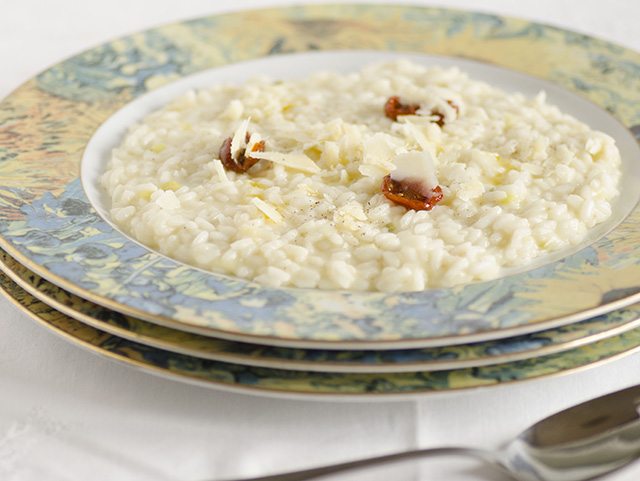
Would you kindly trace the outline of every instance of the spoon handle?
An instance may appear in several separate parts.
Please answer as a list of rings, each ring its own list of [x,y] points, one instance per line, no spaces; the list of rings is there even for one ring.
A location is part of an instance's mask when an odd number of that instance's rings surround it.
[[[227,481],[304,481],[313,479],[323,476],[356,469],[397,462],[418,458],[454,454],[468,455],[481,458],[485,460],[494,459],[490,453],[475,449],[458,447],[443,447],[441,448],[432,448],[415,450],[369,458],[321,467],[302,470],[293,472],[271,475],[260,477],[231,480]]]

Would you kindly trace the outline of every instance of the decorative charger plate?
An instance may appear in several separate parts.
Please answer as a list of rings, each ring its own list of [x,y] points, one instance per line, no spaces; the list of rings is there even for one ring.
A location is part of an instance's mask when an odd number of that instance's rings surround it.
[[[578,369],[593,366],[637,352],[640,348],[640,328],[585,346],[563,353],[510,363],[456,370],[407,373],[325,373],[273,369],[220,362],[158,349],[109,334],[82,323],[59,312],[35,298],[10,280],[6,275],[0,272],[0,290],[34,319],[72,342],[130,366],[177,380],[194,383],[213,388],[264,395],[346,400],[380,398],[385,399],[399,399],[431,393],[492,386],[572,372]]]
[[[71,292],[103,306],[165,326],[227,339],[292,347],[373,348],[439,346],[496,339],[557,327],[621,308],[640,300],[639,183],[638,146],[628,129],[634,131],[640,116],[640,54],[584,35],[521,20],[476,13],[424,7],[388,5],[321,5],[288,7],[213,16],[161,27],[110,42],[60,63],[21,86],[0,104],[0,246],[32,271]],[[94,181],[104,165],[104,151],[132,121],[173,94],[196,84],[255,72],[255,68],[274,69],[282,76],[295,75],[309,65],[319,68],[350,65],[353,59],[409,55],[427,63],[455,63],[502,87],[545,88],[551,99],[615,137],[623,154],[623,182],[612,220],[594,234],[582,248],[500,279],[452,288],[393,294],[270,288],[189,267],[149,250],[120,233],[109,222]]]
[[[599,316],[553,329],[514,337],[477,343],[418,349],[384,350],[350,350],[302,349],[266,346],[223,340],[176,330],[151,323],[104,308],[67,292],[33,273],[0,250],[0,269],[5,275],[28,293],[61,313],[104,332],[135,342],[160,349],[206,359],[245,365],[281,369],[326,372],[368,372],[372,373],[432,371],[458,369],[510,362],[553,354],[586,345],[640,327],[640,303]]]

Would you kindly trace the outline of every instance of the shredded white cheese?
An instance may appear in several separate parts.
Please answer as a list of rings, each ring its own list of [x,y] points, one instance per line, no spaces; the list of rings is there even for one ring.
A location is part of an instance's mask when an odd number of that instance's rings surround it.
[[[281,222],[283,219],[282,215],[272,206],[268,204],[259,198],[256,197],[252,199],[252,203],[261,211],[262,211],[264,215],[275,222]]]
[[[266,152],[251,152],[251,157],[270,161],[291,168],[310,173],[317,173],[321,171],[320,167],[307,156],[301,153]]]
[[[232,139],[230,151],[231,157],[232,159],[236,159],[239,157],[240,151],[246,147],[246,136],[248,129],[250,118],[245,118],[241,123],[239,127],[235,132]]]
[[[420,186],[420,192],[428,196],[434,188],[438,185],[438,180],[434,164],[431,155],[426,151],[412,151],[399,154],[394,158],[394,163],[395,169],[390,172],[391,179],[401,182],[416,184]]]

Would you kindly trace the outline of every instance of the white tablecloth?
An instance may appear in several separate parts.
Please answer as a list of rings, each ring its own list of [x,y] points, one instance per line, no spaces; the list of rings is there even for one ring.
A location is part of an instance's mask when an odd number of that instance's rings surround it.
[[[455,444],[497,447],[538,418],[576,402],[640,382],[640,354],[568,375],[477,390],[431,395],[415,400],[398,402],[325,402],[286,400],[223,392],[164,379],[100,357],[62,339],[30,319],[2,297],[0,309],[0,479],[8,481],[140,481],[222,479],[304,467],[411,448]],[[165,23],[229,10],[265,6],[268,2],[241,0],[231,2],[150,0],[113,0],[102,2],[21,0],[3,2],[0,18],[0,97],[52,64],[111,39]],[[545,22],[593,35],[640,51],[640,3],[623,0],[539,0],[532,2],[483,0],[482,10]],[[504,479],[475,461],[453,458],[399,468],[356,474],[339,478],[355,480],[471,480]],[[619,481],[640,479],[640,462],[610,478]],[[479,10],[479,1],[450,1],[445,6]]]

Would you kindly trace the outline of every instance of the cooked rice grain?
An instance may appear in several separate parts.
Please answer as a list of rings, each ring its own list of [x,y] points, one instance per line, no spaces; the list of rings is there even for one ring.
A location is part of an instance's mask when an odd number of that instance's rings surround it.
[[[219,85],[187,93],[133,126],[119,148],[115,149],[102,181],[112,200],[111,218],[135,239],[172,258],[212,271],[253,280],[269,286],[352,290],[413,291],[490,279],[499,275],[503,267],[525,265],[541,255],[580,243],[589,229],[611,216],[611,201],[618,193],[620,155],[613,140],[547,103],[543,92],[531,99],[502,91],[472,79],[456,68],[427,68],[404,60],[370,66],[355,74],[320,72],[303,79],[276,81],[259,76],[243,85]],[[381,180],[393,167],[394,156],[416,149],[431,153],[444,199],[430,211],[412,211],[391,203],[381,193]],[[223,141],[248,122],[251,141],[265,140],[267,155],[244,174],[224,170],[218,156]],[[393,95],[421,105],[420,115],[399,116],[397,123],[384,116],[383,105]],[[429,113],[433,108],[444,114],[444,125],[440,128]]]

